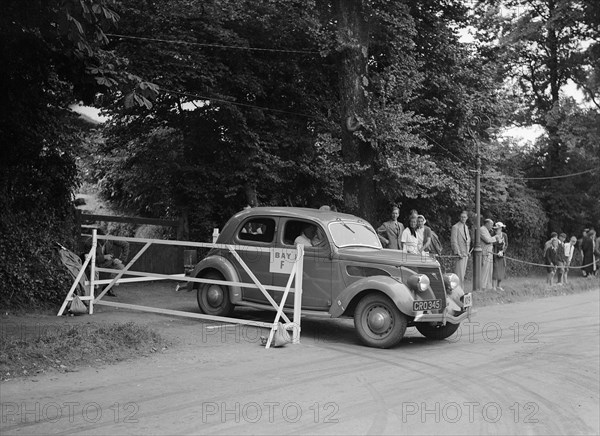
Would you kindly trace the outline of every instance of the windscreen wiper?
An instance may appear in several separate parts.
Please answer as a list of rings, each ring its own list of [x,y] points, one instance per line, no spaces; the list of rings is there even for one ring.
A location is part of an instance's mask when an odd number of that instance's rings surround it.
[[[353,233],[355,234],[356,232],[349,227],[345,222],[338,218],[337,219],[338,221],[342,223],[344,227],[345,227]]]

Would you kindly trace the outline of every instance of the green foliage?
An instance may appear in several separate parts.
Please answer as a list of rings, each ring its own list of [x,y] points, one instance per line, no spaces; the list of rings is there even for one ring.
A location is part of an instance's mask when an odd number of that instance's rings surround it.
[[[77,183],[75,155],[80,152],[85,181],[98,181],[103,194],[127,214],[171,218],[187,213],[193,239],[208,240],[212,227],[221,227],[231,214],[248,205],[335,206],[342,211],[356,208],[347,188],[355,184],[369,207],[358,208],[374,222],[386,216],[391,203],[402,203],[402,215],[412,207],[422,212],[441,237],[447,239],[452,220],[462,208],[474,209],[474,175],[477,148],[483,165],[482,210],[509,225],[510,235],[531,248],[544,239],[547,227],[568,230],[598,218],[598,189],[584,177],[558,182],[523,182],[518,178],[565,174],[598,165],[598,115],[558,98],[557,92],[569,77],[579,83],[592,103],[598,90],[597,6],[590,0],[479,1],[470,17],[463,1],[420,0],[416,2],[381,0],[363,1],[358,9],[339,8],[347,3],[292,0],[227,0],[150,2],[97,0],[33,2],[21,9],[11,0],[1,21],[8,34],[0,51],[3,60],[15,59],[2,75],[3,95],[9,96],[0,117],[0,133],[8,145],[2,148],[0,206],[31,215],[50,208],[56,220],[68,217],[70,193]],[[513,122],[535,122],[545,126],[549,135],[530,150],[503,149],[489,129]],[[88,131],[84,141],[63,108],[76,97],[102,106],[112,118],[102,132]],[[341,12],[364,11],[364,16],[344,17],[363,24],[369,35],[355,33],[339,20]],[[477,44],[460,44],[458,29],[469,24],[479,27]],[[500,5],[519,7],[520,15],[507,20]],[[119,37],[103,33],[119,19]],[[593,42],[585,49],[576,44],[584,36]],[[343,64],[354,55],[354,71]],[[535,249],[522,255],[535,256]]]
[[[56,241],[68,246],[72,241],[71,194],[77,183],[75,156],[80,138],[74,115],[67,109],[76,97],[88,100],[99,90],[93,76],[86,74],[91,65],[100,65],[99,44],[106,40],[102,28],[115,23],[118,17],[109,9],[114,0],[57,0],[24,2],[17,0],[3,1],[0,25],[2,43],[0,47],[0,95],[2,99],[0,106],[0,251],[0,300],[3,305],[14,305],[56,302],[65,296],[68,287],[67,278],[62,269],[55,261],[54,250]]]
[[[553,231],[579,235],[582,229],[591,225],[596,225],[600,219],[600,185],[594,182],[598,180],[598,171],[564,179],[532,180],[529,184],[536,192],[549,216],[548,233]],[[558,127],[557,132],[562,148],[561,168],[553,173],[554,176],[573,174],[600,167],[600,113],[592,109],[581,109],[571,101],[565,100],[554,108],[548,116],[555,120]],[[547,173],[547,162],[548,138],[542,137],[536,142],[534,150],[522,160],[521,166],[528,170],[524,173],[531,177],[544,177]]]
[[[368,76],[363,79],[368,99],[367,111],[359,117],[362,127],[354,135],[372,148],[373,160],[365,164],[345,160],[342,152],[338,90],[340,37],[331,20],[332,9],[321,2],[239,2],[215,0],[200,5],[176,0],[166,5],[127,1],[120,3],[121,33],[146,38],[187,41],[190,45],[130,39],[113,40],[116,56],[128,59],[126,73],[156,84],[162,91],[150,110],[106,100],[114,118],[106,133],[105,159],[97,168],[103,177],[102,188],[105,195],[133,213],[154,216],[175,216],[188,209],[192,227],[207,239],[210,227],[222,225],[229,215],[247,204],[334,205],[343,210],[343,179],[374,171],[376,216],[386,215],[389,203],[411,203],[432,218],[469,205],[470,169],[474,167],[474,142],[465,136],[475,114],[496,120],[505,110],[496,92],[495,70],[457,43],[456,22],[464,22],[464,8],[460,2],[407,4],[387,1],[369,2],[371,34],[368,51]],[[227,49],[192,45],[194,43],[320,52],[320,55]],[[161,147],[156,144],[156,129],[170,132]],[[198,106],[193,110],[183,109],[192,102]],[[235,101],[238,105],[229,105],[221,100]],[[161,175],[152,180],[149,174]]]
[[[491,0],[480,2],[479,15],[486,26],[480,28],[483,44],[494,56],[507,78],[507,84],[515,87],[511,94],[517,108],[508,121],[528,125],[536,123],[545,128],[546,134],[537,141],[534,148],[523,155],[522,161],[515,163],[525,177],[551,179],[531,181],[528,186],[534,189],[535,196],[540,199],[548,220],[547,232],[563,231],[578,235],[583,227],[595,223],[600,219],[597,183],[591,182],[598,177],[597,173],[562,179],[551,178],[597,168],[600,163],[597,146],[598,140],[598,102],[596,98],[600,90],[597,79],[600,70],[599,55],[599,26],[598,2],[587,0]],[[575,82],[591,104],[588,110],[581,109],[562,93],[569,81]]]
[[[74,236],[70,230],[74,220],[55,216],[51,212],[39,210],[34,214],[27,212],[6,212],[0,215],[0,306],[5,307],[26,307],[55,305],[61,303],[74,280],[63,266],[57,253],[57,242],[73,248]]]

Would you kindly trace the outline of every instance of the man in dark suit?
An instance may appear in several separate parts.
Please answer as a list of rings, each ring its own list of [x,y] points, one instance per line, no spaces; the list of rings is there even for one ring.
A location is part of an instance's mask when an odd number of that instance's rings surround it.
[[[466,223],[468,218],[468,215],[466,211],[461,211],[460,220],[451,228],[451,244],[453,253],[457,256],[459,256],[455,264],[455,272],[464,287],[464,280],[468,261],[471,242],[470,232]]]
[[[388,221],[383,223],[377,230],[379,238],[384,248],[400,250],[402,249],[401,237],[404,227],[402,223],[398,222],[399,212],[399,207],[395,206],[392,209],[391,219]]]

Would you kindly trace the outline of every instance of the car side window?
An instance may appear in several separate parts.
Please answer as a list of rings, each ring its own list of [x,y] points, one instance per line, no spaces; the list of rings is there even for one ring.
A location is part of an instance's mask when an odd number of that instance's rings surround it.
[[[285,222],[283,232],[283,243],[286,245],[295,246],[298,239],[303,239],[306,241],[310,240],[311,244],[303,244],[308,248],[318,246],[324,246],[328,245],[324,230],[320,226],[306,221],[294,220],[289,220]]]
[[[275,220],[268,218],[254,218],[245,222],[241,227],[238,234],[238,239],[242,240],[269,243],[273,241],[275,230]]]
[[[283,244],[288,245],[294,246],[296,238],[302,234],[303,229],[308,223],[304,221],[289,220],[284,224],[283,239]]]

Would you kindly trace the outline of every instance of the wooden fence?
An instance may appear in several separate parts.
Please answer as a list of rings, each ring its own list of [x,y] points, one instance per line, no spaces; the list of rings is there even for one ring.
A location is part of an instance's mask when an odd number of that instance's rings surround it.
[[[162,274],[175,274],[184,272],[184,247],[172,245],[151,245],[140,258],[136,264],[136,270],[144,272],[152,272]],[[86,225],[103,222],[108,222],[132,224],[137,225],[149,225],[167,227],[176,229],[176,239],[182,241],[189,240],[189,233],[187,219],[185,215],[177,220],[170,220],[136,217],[113,216],[94,214],[85,214],[78,210],[77,219],[80,227]],[[129,260],[137,254],[144,244],[131,241],[130,245]]]

